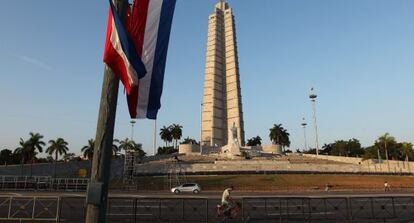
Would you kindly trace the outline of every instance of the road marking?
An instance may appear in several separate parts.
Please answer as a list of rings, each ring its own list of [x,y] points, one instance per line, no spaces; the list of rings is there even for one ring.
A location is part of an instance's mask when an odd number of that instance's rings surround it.
[[[24,196],[22,194],[18,193],[9,192],[6,194],[9,194],[13,196]]]
[[[64,193],[63,196],[67,196],[72,197],[70,196],[75,197],[85,197],[85,195],[79,194]]]

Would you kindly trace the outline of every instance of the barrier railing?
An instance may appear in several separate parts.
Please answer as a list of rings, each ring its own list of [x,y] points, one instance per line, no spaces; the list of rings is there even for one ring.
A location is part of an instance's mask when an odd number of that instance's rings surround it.
[[[351,222],[408,222],[414,220],[414,196],[391,196],[379,197],[343,196],[333,196],[331,197],[244,197],[239,200],[242,205],[242,211],[238,218],[224,221],[227,222]],[[163,198],[153,197],[149,198],[133,197],[111,197],[108,201],[107,223],[167,222],[221,222],[223,219],[217,217],[216,206],[220,201],[217,199],[199,198]],[[85,197],[77,197],[57,196],[47,197],[43,196],[27,197],[0,196],[0,222],[26,222],[56,222],[75,223],[84,221],[85,213]]]
[[[13,221],[20,221],[18,222],[27,221],[50,222],[59,222],[59,210],[61,198],[57,197],[0,197],[0,222],[4,220]]]
[[[86,190],[89,179],[85,178],[53,178],[49,176],[31,176],[33,177],[25,176],[0,176],[0,190],[51,190],[74,191],[84,191]]]

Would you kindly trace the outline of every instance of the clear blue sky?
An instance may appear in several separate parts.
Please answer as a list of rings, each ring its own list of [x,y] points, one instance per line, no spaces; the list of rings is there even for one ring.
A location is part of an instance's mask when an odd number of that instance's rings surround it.
[[[300,125],[302,116],[308,120],[308,142],[314,144],[314,137],[311,123],[312,109],[308,96],[309,87],[315,87],[318,94],[317,110],[321,144],[353,137],[360,139],[364,146],[370,145],[379,135],[388,132],[401,141],[414,142],[414,87],[414,12],[414,0],[357,0],[341,1],[319,0],[268,0],[244,1],[228,0],[235,13],[238,42],[246,137],[261,136],[269,144],[268,129],[275,123],[281,123],[291,134],[292,150],[303,146],[303,133]],[[39,132],[44,135],[46,140],[62,137],[68,141],[71,151],[78,153],[87,140],[94,137],[101,90],[103,67],[102,58],[108,7],[106,0],[68,1],[3,1],[0,16],[0,103],[0,149],[6,148],[15,149],[20,137],[27,139],[29,131]],[[200,107],[203,84],[208,15],[213,9],[216,0],[178,0],[172,30],[161,109],[157,126],[179,123],[184,126],[183,135],[199,139]],[[115,136],[119,138],[130,137],[131,131],[125,98],[120,89]],[[153,121],[139,120],[136,125],[134,138],[143,144],[146,152],[152,152]]]

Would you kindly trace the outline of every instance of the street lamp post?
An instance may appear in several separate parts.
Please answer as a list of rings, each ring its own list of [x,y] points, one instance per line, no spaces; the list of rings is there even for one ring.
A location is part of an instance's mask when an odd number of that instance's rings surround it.
[[[387,135],[385,135],[384,140],[385,155],[387,163],[388,172],[390,172],[390,166],[388,157],[387,142]]]
[[[313,112],[314,123],[315,133],[316,153],[317,157],[319,154],[319,147],[318,130],[317,124],[316,111],[316,100],[317,96],[315,92],[313,86],[310,91],[309,98],[310,98],[312,102]]]
[[[306,151],[307,147],[307,143],[306,130],[307,123],[305,122],[305,118],[302,118],[303,123],[302,121],[301,126],[303,127],[304,133],[304,148]]]
[[[202,156],[202,126],[203,122],[202,124],[203,120],[202,115],[203,109],[203,105],[205,104],[201,103],[200,108],[200,121],[201,119],[200,124],[200,142],[199,140],[200,146],[199,144],[200,148],[200,153]]]

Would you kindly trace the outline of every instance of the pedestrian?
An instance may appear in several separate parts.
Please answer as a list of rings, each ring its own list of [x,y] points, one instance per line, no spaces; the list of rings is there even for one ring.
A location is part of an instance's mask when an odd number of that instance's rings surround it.
[[[330,187],[329,183],[326,183],[325,187],[325,191],[328,192],[329,191],[331,186]]]
[[[384,191],[386,192],[390,191],[390,186],[388,182],[386,180],[384,183]]]

